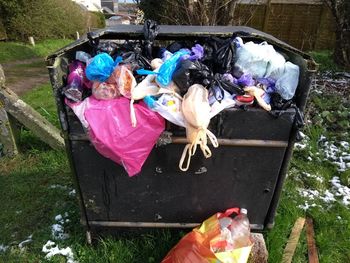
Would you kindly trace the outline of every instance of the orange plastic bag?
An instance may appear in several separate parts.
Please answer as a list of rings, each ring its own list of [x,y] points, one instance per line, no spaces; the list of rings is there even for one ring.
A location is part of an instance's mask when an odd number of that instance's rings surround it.
[[[178,244],[173,247],[163,260],[162,263],[206,263],[204,262],[213,263],[247,263],[253,243],[249,246],[235,249],[231,251],[215,253],[210,249],[211,242],[219,238],[221,233],[219,219],[225,217],[227,217],[234,213],[239,214],[239,208],[231,208],[222,213],[217,213],[206,220],[199,227],[195,228],[181,239]]]

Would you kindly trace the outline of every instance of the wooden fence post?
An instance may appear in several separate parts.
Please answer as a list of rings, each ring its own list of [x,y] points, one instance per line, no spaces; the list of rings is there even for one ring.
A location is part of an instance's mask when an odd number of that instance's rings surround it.
[[[18,151],[16,143],[16,136],[14,135],[13,128],[10,121],[10,117],[7,113],[5,109],[4,101],[0,99],[0,143],[1,143],[3,147],[3,151],[4,155],[11,157],[13,157],[18,154]],[[0,67],[0,89],[2,89],[5,85],[5,78],[3,70],[1,64]]]
[[[265,6],[265,12],[264,16],[263,31],[266,32],[267,32],[268,25],[270,12],[271,4],[271,0],[267,0],[267,2]]]

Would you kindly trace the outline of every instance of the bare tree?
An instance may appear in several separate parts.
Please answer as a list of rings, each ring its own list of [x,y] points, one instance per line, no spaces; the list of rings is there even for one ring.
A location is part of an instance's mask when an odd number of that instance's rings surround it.
[[[335,63],[350,69],[350,0],[323,0],[330,9],[332,13],[336,23],[336,31],[335,29],[336,37],[336,41],[333,56]]]

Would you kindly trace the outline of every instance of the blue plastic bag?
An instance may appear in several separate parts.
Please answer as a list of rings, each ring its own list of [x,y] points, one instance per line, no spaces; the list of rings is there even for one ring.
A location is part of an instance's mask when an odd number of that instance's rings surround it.
[[[114,62],[112,57],[106,53],[102,53],[95,56],[90,63],[86,68],[86,75],[89,80],[94,81],[104,82],[109,78],[113,71],[116,66],[120,63],[122,59],[121,57],[117,57],[115,61]]]
[[[173,56],[172,56],[163,63],[158,72],[156,79],[159,84],[164,87],[168,86],[172,80],[172,76],[182,56],[187,55],[189,55],[191,52],[188,50],[181,49],[173,54]]]

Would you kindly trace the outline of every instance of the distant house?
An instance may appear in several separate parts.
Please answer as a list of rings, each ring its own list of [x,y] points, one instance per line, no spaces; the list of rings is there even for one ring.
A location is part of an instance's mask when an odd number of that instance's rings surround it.
[[[84,8],[85,8],[89,11],[98,12],[102,12],[101,4],[101,0],[72,0]]]
[[[104,10],[108,13],[110,13],[109,10],[110,10],[116,14],[136,14],[137,6],[135,3],[126,2],[125,0],[101,0],[101,5]]]
[[[116,10],[115,11],[115,6],[116,8],[117,9],[118,1],[108,0],[101,0],[101,4],[102,8],[107,9],[105,10],[110,10],[114,13],[118,11]],[[116,5],[115,4],[116,2]]]

